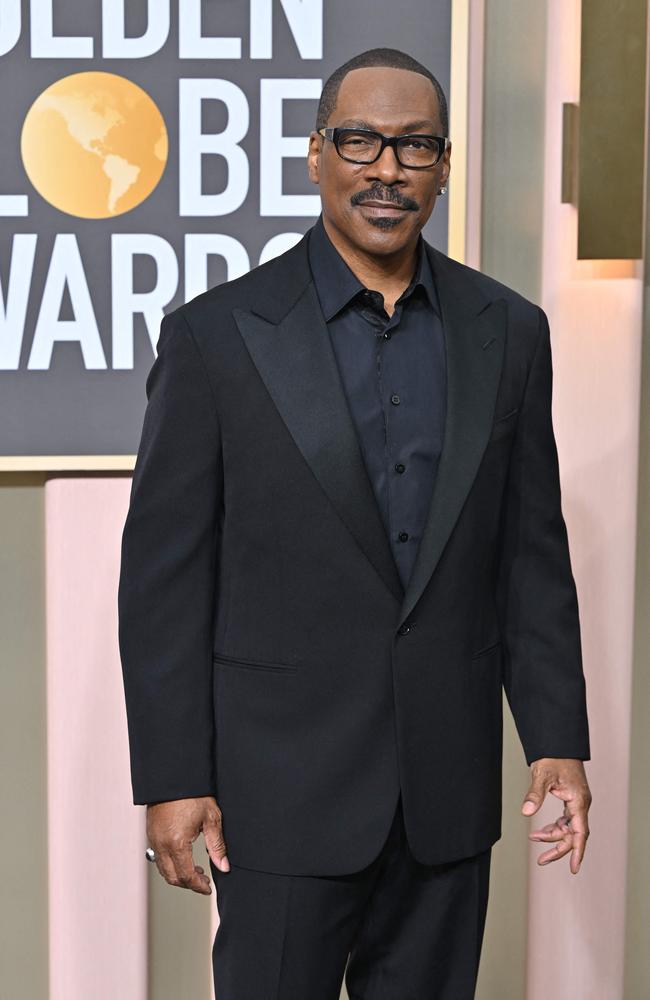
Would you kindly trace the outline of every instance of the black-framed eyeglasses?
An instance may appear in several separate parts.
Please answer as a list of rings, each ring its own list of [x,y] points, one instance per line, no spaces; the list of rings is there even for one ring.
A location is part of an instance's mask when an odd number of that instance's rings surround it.
[[[376,131],[364,128],[344,127],[323,127],[317,130],[319,135],[333,142],[339,156],[349,162],[363,164],[371,163],[378,160],[386,146],[391,146],[399,163],[404,167],[411,169],[425,169],[434,166],[442,157],[450,142],[448,137],[425,134],[406,134],[395,136],[388,136]]]

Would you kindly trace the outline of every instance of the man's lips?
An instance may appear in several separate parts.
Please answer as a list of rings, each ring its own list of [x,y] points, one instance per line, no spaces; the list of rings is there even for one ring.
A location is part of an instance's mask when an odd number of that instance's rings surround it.
[[[369,200],[358,203],[360,207],[365,207],[378,209],[384,211],[397,211],[395,212],[407,211],[404,207],[391,202],[379,200]]]

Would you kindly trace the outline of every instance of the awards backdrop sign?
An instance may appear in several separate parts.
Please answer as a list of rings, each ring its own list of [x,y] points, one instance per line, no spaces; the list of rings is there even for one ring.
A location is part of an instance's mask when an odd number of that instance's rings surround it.
[[[321,211],[318,190],[306,177],[306,151],[323,82],[336,66],[367,47],[388,46],[407,51],[434,72],[449,98],[451,0],[354,0],[30,0],[0,0],[0,119],[3,153],[0,163],[0,458],[34,458],[34,466],[57,468],[57,459],[102,456],[96,467],[115,467],[136,452],[146,403],[145,378],[153,362],[162,314],[219,282],[235,277],[295,244]],[[447,247],[447,198],[441,198],[424,235],[444,252]]]

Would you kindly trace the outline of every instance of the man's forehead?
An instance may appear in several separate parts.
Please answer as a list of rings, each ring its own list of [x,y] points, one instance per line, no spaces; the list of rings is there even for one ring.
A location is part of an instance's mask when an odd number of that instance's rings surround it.
[[[345,128],[362,128],[382,131],[394,129],[404,132],[413,133],[439,127],[433,118],[411,117],[407,115],[391,117],[384,116],[380,119],[369,117],[362,117],[356,116],[341,118],[337,115],[337,126]]]
[[[350,71],[342,81],[338,93],[335,112],[338,125],[348,124],[362,127],[361,122],[366,122],[365,127],[378,127],[391,126],[402,129],[414,126],[432,128],[439,120],[438,100],[432,82],[421,74],[408,70],[379,67],[369,67]]]

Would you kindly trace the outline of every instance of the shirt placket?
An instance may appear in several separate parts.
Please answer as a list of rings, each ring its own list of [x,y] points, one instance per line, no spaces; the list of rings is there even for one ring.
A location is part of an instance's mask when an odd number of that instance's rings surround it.
[[[408,525],[404,523],[404,505],[400,503],[398,491],[402,488],[407,470],[398,453],[403,445],[398,429],[393,426],[398,418],[397,408],[403,403],[400,387],[386,384],[390,379],[390,365],[386,363],[386,353],[393,338],[397,332],[402,315],[403,301],[396,306],[391,318],[384,310],[382,294],[368,289],[363,295],[364,303],[362,314],[374,329],[376,340],[376,367],[377,385],[384,422],[384,458],[386,469],[388,524],[391,544],[401,545],[408,542],[411,537]]]

